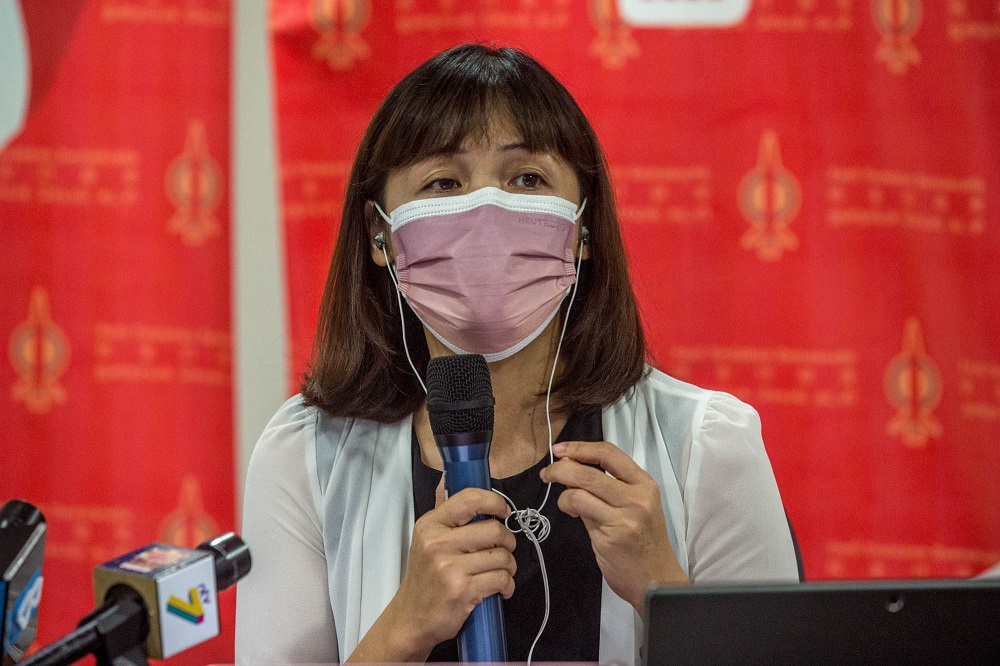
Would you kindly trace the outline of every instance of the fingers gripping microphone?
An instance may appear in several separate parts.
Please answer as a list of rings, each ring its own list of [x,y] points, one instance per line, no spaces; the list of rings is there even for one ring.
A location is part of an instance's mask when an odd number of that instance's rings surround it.
[[[494,422],[494,401],[487,364],[483,355],[459,355],[431,359],[427,367],[427,406],[432,430],[443,461],[445,489],[450,496],[468,487],[490,490],[489,453]],[[459,657],[462,662],[507,662],[506,641],[500,594],[493,594],[474,609],[458,634]]]
[[[42,591],[42,577],[41,570],[46,531],[45,518],[38,509],[30,504],[19,500],[11,500],[0,507],[0,619],[0,660],[4,666],[18,662],[35,638],[37,625],[37,613]]]
[[[101,606],[81,620],[76,630],[32,655],[22,666],[63,666],[90,654],[95,655],[98,666],[128,666],[148,664],[146,658],[164,659],[211,638],[219,634],[218,592],[232,585],[250,571],[251,559],[248,547],[237,535],[229,533],[207,541],[192,549],[154,543],[116,558],[94,569],[95,598]]]

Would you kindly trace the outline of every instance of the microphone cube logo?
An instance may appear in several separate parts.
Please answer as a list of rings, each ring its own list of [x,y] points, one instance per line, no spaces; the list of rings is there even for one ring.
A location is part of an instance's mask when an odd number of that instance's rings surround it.
[[[204,619],[203,604],[211,604],[211,596],[205,583],[201,583],[196,587],[192,587],[188,592],[188,596],[186,600],[173,596],[168,599],[167,611],[193,624],[200,624]]]
[[[205,556],[158,580],[159,619],[161,631],[163,658],[167,658],[220,634],[214,559],[206,552]]]
[[[752,0],[618,0],[618,9],[625,22],[636,27],[726,27],[735,25],[743,21],[751,9]]]

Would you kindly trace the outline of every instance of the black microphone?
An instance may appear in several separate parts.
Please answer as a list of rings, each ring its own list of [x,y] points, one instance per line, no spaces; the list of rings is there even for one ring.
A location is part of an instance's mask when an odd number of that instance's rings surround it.
[[[41,568],[47,527],[43,514],[34,506],[21,500],[9,500],[0,509],[0,619],[0,652],[2,664],[6,666],[17,663],[34,640],[37,629],[37,614],[41,597],[43,580]]]
[[[154,543],[116,558],[94,569],[95,599],[101,606],[81,620],[76,630],[44,648],[24,662],[23,666],[65,666],[89,654],[95,655],[98,666],[148,665],[147,658],[164,659],[211,638],[219,634],[218,592],[231,586],[251,570],[250,550],[236,534],[227,533],[198,545],[196,550]]]
[[[445,488],[449,496],[469,487],[490,490],[489,452],[494,424],[494,401],[488,367],[484,357],[478,354],[432,358],[427,365],[427,406],[431,427],[443,461]],[[507,662],[507,650],[501,598],[498,593],[483,600],[473,611],[457,635],[459,656],[462,662]]]

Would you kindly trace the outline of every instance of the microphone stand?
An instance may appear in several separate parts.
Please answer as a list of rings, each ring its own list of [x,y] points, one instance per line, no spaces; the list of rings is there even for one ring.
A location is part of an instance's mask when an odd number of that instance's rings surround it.
[[[143,603],[137,596],[123,595],[117,599],[111,600],[84,617],[80,622],[77,629],[32,655],[23,662],[21,666],[67,666],[89,654],[93,654],[98,666],[149,666],[142,644],[149,632],[148,613]]]

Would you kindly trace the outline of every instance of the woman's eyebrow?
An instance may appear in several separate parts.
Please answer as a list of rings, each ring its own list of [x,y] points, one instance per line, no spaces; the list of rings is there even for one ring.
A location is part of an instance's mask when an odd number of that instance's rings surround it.
[[[546,161],[550,161],[558,163],[560,159],[557,154],[548,150],[532,150],[526,142],[519,142],[503,145],[498,147],[498,151],[502,154],[508,155],[514,153],[525,153],[526,157]]]
[[[458,150],[440,150],[427,155],[413,163],[411,166],[431,166],[445,162],[449,159],[463,154],[466,151]]]
[[[527,143],[523,142],[514,143],[506,144],[499,146],[499,152],[510,152],[520,150],[531,152],[529,148]]]

